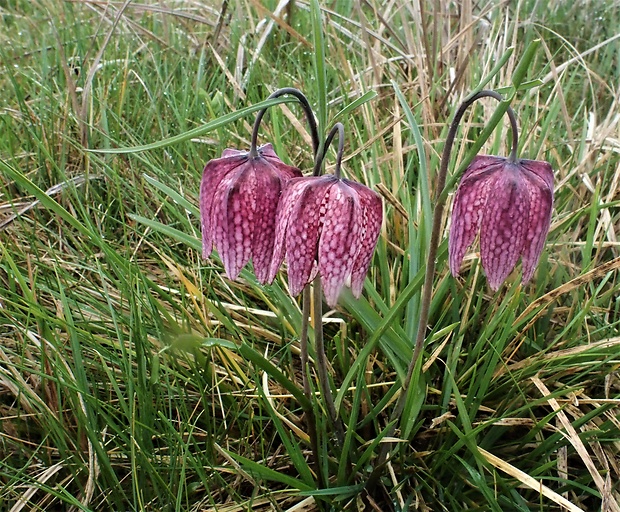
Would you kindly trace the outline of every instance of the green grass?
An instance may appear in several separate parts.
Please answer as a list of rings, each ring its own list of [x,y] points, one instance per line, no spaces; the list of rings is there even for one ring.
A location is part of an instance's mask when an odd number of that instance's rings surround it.
[[[112,3],[0,0],[0,506],[0,510],[173,511],[289,510],[304,501],[310,509],[353,510],[562,510],[558,496],[583,510],[620,510],[620,380],[619,183],[618,5],[616,1],[497,4],[422,2],[322,2],[323,35],[307,1],[296,1],[272,18],[275,2],[175,2]],[[248,268],[235,283],[226,279],[218,259],[201,260],[197,199],[202,167],[227,147],[248,148],[254,113],[214,127],[200,128],[230,113],[258,104],[278,87],[300,87],[318,113],[323,133],[338,119],[347,127],[344,173],[383,193],[385,222],[362,299],[344,295],[325,328],[332,387],[345,430],[344,449],[336,449],[322,399],[316,398],[320,467],[327,488],[317,489],[314,461],[306,430],[299,358],[300,300],[288,296],[284,271],[270,286],[259,286]],[[541,40],[512,103],[519,119],[521,157],[549,160],[556,172],[555,206],[548,242],[532,283],[520,285],[520,264],[496,295],[488,288],[475,246],[457,280],[448,273],[446,235],[440,244],[426,347],[395,435],[399,440],[376,488],[366,491],[412,352],[418,317],[439,159],[450,118],[460,101],[483,81],[507,94],[529,43]],[[295,103],[271,108],[261,127],[260,142],[272,141],[280,158],[310,173],[313,157],[302,112]],[[461,168],[498,104],[489,99],[468,110],[458,136],[450,172]],[[507,123],[483,143],[483,152],[508,154]],[[134,153],[88,151],[150,144],[179,135],[177,142]],[[340,111],[373,90],[377,96],[336,118]],[[335,152],[328,151],[327,171],[335,164]]]

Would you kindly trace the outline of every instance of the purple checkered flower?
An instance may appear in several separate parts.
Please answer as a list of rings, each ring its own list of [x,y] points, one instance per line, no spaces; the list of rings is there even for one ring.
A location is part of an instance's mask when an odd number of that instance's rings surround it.
[[[322,279],[323,288],[327,304],[333,308],[336,304],[340,293],[345,284],[351,287],[354,296],[360,297],[365,276],[368,270],[381,228],[382,218],[382,203],[379,195],[359,183],[329,175],[295,178],[289,181],[284,189],[278,209],[274,249],[269,278],[273,278],[285,257],[288,266],[289,290],[292,295],[298,295],[319,273]]]
[[[464,173],[455,196],[449,240],[449,261],[452,274],[457,275],[466,252],[480,230],[480,243],[481,261],[491,288],[496,291],[510,273],[521,256],[523,269],[522,282],[526,283],[532,276],[543,249],[550,225],[553,202],[553,172],[549,163],[543,161],[515,160],[493,156],[477,156]]]
[[[208,259],[214,245],[219,254],[229,279],[236,279],[244,266],[252,259],[256,278],[263,284],[267,282],[274,245],[275,217],[278,204],[284,184],[290,179],[301,175],[301,171],[294,167],[286,165],[278,158],[270,143],[258,148],[254,157],[251,152],[227,149],[223,152],[222,157],[208,162],[203,172],[200,193],[203,257]]]

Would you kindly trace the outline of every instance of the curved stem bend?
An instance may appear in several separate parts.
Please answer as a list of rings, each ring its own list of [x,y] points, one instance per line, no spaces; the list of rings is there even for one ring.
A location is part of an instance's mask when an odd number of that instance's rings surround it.
[[[320,175],[324,159],[327,151],[336,135],[338,135],[338,145],[336,165],[334,173],[336,178],[341,178],[341,167],[344,150],[344,125],[338,121],[331,129],[325,141],[322,151],[315,159],[313,174],[315,177]]]
[[[317,125],[314,113],[305,95],[297,89],[288,87],[280,89],[271,94],[267,99],[272,99],[287,95],[292,95],[298,99],[304,110],[310,129],[313,147],[313,153],[316,157],[319,147],[319,138]],[[258,156],[257,145],[258,131],[263,118],[268,108],[266,108],[259,111],[256,118],[251,136],[250,153],[251,158]]]

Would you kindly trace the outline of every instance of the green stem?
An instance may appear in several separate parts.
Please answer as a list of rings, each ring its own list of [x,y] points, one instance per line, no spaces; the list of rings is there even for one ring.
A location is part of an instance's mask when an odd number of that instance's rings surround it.
[[[338,417],[329,382],[328,368],[324,345],[322,313],[322,290],[320,276],[316,276],[313,285],[313,313],[315,340],[316,363],[318,375],[319,384],[323,398],[327,408],[328,414],[337,438],[340,447],[342,447],[344,442],[344,429]]]
[[[302,368],[302,377],[304,393],[311,407],[304,409],[311,446],[313,454],[315,471],[320,488],[325,487],[319,456],[318,439],[316,425],[316,415],[315,417],[312,401],[312,393],[308,376],[309,365],[308,344],[308,337],[309,319],[311,303],[311,290],[309,284],[303,289],[302,306],[302,322],[300,340],[300,356]]]

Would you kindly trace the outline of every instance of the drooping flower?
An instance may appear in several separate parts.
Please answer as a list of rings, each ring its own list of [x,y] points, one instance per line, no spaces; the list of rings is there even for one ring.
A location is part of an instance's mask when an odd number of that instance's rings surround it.
[[[219,254],[229,279],[236,279],[244,266],[252,259],[256,278],[263,284],[267,282],[274,245],[275,217],[278,204],[284,184],[292,178],[301,176],[301,170],[285,164],[277,157],[270,143],[258,148],[254,157],[251,152],[227,149],[223,152],[222,157],[208,162],[203,172],[200,193],[203,257],[208,259],[214,245]]]
[[[272,280],[285,257],[288,266],[289,290],[292,295],[297,295],[320,273],[326,301],[330,307],[334,307],[345,284],[351,287],[354,296],[360,297],[365,276],[368,270],[380,231],[382,220],[382,203],[379,195],[359,183],[329,175],[295,178],[289,181],[284,189],[278,209],[274,250],[270,273]]]
[[[451,272],[455,277],[459,272],[460,266],[468,248],[473,242],[476,235],[480,230],[480,243],[481,261],[491,288],[496,291],[522,257],[522,283],[528,282],[532,276],[543,249],[550,225],[553,202],[553,172],[549,163],[543,161],[515,160],[493,156],[480,155],[475,158],[464,173],[455,196],[449,240],[449,259]]]

